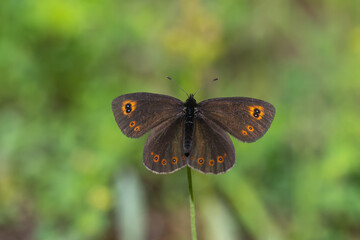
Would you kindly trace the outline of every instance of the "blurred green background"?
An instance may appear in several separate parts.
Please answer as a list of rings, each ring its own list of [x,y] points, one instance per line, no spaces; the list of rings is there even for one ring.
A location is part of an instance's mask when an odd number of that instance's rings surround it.
[[[358,0],[313,1],[309,0],[238,1],[232,0],[215,1],[185,0],[176,1],[54,0],[0,0],[0,239],[60,239],[74,240],[81,239],[133,239],[189,239],[191,235],[186,171],[182,170],[170,175],[155,175],[142,165],[142,151],[146,138],[134,139],[126,138],[118,128],[111,110],[111,101],[121,94],[143,91],[166,94],[185,100],[185,94],[164,77],[169,75],[190,94],[217,76],[219,81],[204,88],[197,95],[197,101],[217,97],[244,96],[263,99],[273,104],[277,110],[273,124],[265,136],[255,143],[247,144],[234,140],[238,162],[230,172],[217,176],[193,173],[199,239],[240,239],[303,240],[360,239],[360,227],[360,4]]]

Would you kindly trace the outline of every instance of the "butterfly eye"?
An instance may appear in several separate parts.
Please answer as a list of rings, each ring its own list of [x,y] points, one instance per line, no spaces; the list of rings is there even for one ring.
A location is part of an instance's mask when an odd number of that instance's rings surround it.
[[[266,114],[262,111],[265,109],[261,106],[250,106],[249,109],[250,110],[249,113],[254,117],[259,120],[263,118],[262,117]]]
[[[136,124],[136,122],[135,121],[131,121],[129,125],[130,127],[134,127]]]
[[[177,157],[172,157],[171,162],[172,164],[176,164],[178,161]]]
[[[254,131],[254,128],[250,125],[248,125],[247,128],[250,132]]]
[[[136,132],[140,130],[140,127],[138,126],[134,128],[134,132],[135,130]]]
[[[127,113],[130,113],[132,111],[131,104],[126,104],[125,107]]]
[[[158,162],[159,160],[159,155],[155,155],[153,159],[154,162]]]
[[[123,102],[122,106],[122,110],[124,114],[124,115],[128,115],[133,111],[134,111],[136,107],[136,103],[135,101],[127,100]]]
[[[201,165],[204,164],[205,160],[204,162],[204,158],[200,157],[201,158],[198,158],[197,162],[199,162],[197,163]]]
[[[209,162],[210,167],[211,166],[214,166],[215,162],[212,158]]]
[[[247,131],[243,130],[242,129],[242,134],[246,136],[248,134]]]
[[[167,163],[167,160],[166,159],[162,159],[161,163],[164,167]]]
[[[225,160],[224,159],[222,156],[218,156],[217,159],[218,162],[221,163]]]

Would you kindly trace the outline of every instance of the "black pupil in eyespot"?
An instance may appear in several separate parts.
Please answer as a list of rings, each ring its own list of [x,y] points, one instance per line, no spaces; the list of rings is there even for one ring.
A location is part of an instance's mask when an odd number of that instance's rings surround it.
[[[258,113],[254,113],[253,116],[257,118],[259,117],[259,114]]]
[[[131,104],[129,104],[129,103],[125,105],[126,112],[128,113],[132,111]]]
[[[260,110],[256,108],[254,111],[254,112],[258,114],[259,112],[260,114]]]

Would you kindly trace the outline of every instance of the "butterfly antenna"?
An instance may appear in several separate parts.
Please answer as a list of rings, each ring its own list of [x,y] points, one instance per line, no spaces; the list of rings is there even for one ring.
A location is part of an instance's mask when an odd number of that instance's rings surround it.
[[[183,89],[180,87],[181,86],[177,84],[173,79],[168,76],[167,75],[167,79],[171,80],[175,85],[176,85],[189,97],[188,93]]]
[[[207,85],[204,85],[197,90],[194,94],[194,96],[195,96],[197,92],[210,84],[218,80],[218,78],[214,78],[216,79],[213,79],[206,84]]]

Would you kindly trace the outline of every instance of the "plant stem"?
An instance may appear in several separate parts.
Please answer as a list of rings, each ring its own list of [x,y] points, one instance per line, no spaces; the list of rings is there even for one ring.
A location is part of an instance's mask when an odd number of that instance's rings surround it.
[[[191,226],[192,232],[192,240],[197,240],[196,222],[195,206],[194,199],[192,183],[191,167],[187,167],[187,171],[188,183],[189,191],[190,209]]]

